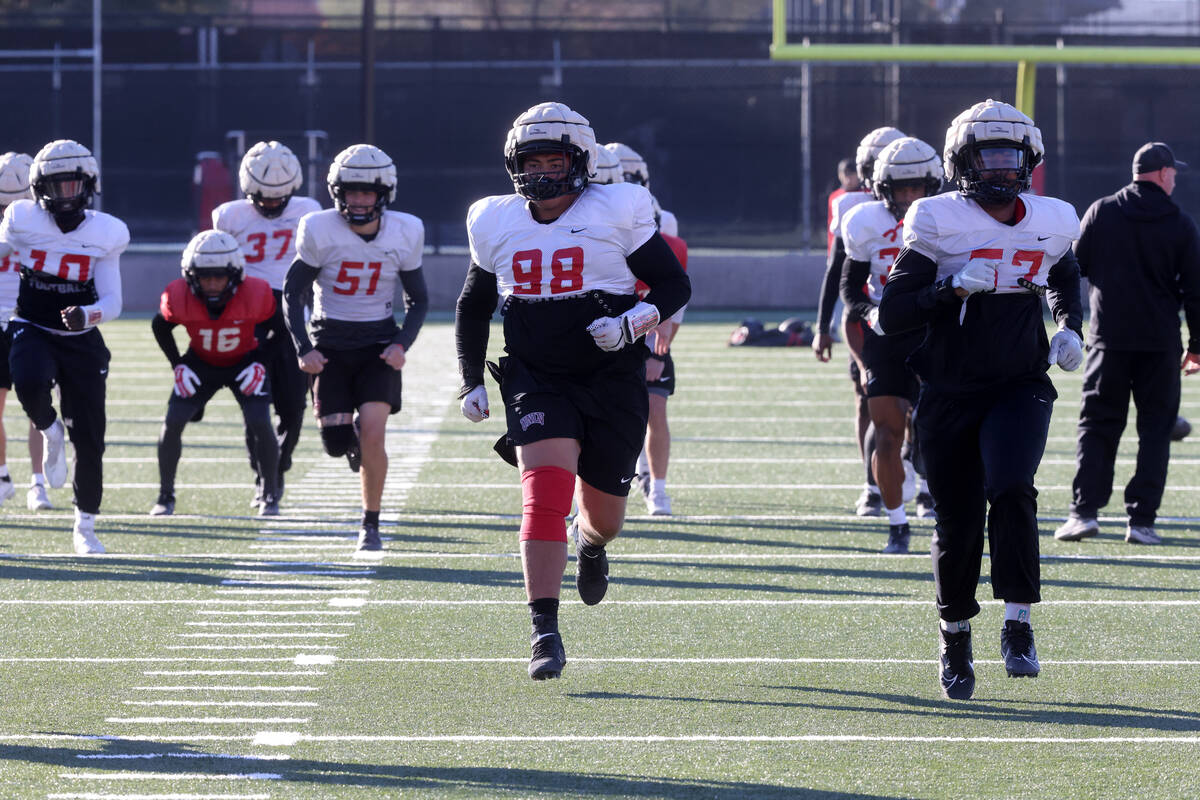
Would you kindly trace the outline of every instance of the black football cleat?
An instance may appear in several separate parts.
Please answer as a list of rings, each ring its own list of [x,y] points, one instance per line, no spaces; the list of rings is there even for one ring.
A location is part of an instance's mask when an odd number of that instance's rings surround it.
[[[575,540],[577,560],[576,579],[577,589],[582,600],[587,605],[596,605],[604,598],[608,585],[608,563],[604,545],[597,546],[586,543],[580,534],[576,522],[571,526]]]
[[[940,638],[940,681],[943,693],[946,698],[956,700],[967,700],[972,697],[975,685],[975,679],[970,630],[951,633],[939,626]]]
[[[1034,643],[1033,631],[1028,623],[1010,619],[1005,621],[1001,634],[1001,654],[1004,660],[1006,670],[1009,677],[1037,677],[1040,671],[1040,666]]]
[[[536,639],[536,634],[531,643],[531,658],[528,669],[530,678],[534,680],[542,680],[559,678],[566,663],[565,652],[560,634],[556,632]]]
[[[906,554],[909,552],[910,534],[910,529],[908,523],[897,525],[891,525],[889,529],[889,536],[888,541],[882,552],[886,554]]]
[[[369,552],[381,552],[383,548],[378,526],[370,524],[363,524],[360,530],[356,552],[360,553]]]
[[[265,517],[279,516],[280,512],[279,503],[273,498],[269,497],[265,497],[259,505],[258,516]]]
[[[936,519],[936,511],[933,497],[928,491],[918,493],[915,499],[917,517],[925,519]]]
[[[359,442],[356,440],[352,446],[346,451],[346,457],[351,471],[355,473],[359,472],[361,465],[361,452]]]

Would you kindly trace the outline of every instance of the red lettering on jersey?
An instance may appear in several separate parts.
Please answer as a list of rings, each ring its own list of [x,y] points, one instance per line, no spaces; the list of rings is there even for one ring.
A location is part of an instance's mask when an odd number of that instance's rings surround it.
[[[259,232],[248,234],[247,239],[253,248],[251,253],[245,255],[245,261],[248,263],[258,263],[263,261],[265,256],[265,246],[267,237],[265,233]]]
[[[889,230],[883,232],[882,236],[886,238],[891,242],[895,242],[903,225],[903,220],[900,220],[896,226]]]
[[[1045,251],[1040,251],[1018,250],[1014,255],[1012,264],[1019,267],[1025,262],[1030,263],[1030,268],[1024,276],[1024,280],[1032,282],[1037,275],[1041,268],[1045,255]]]
[[[160,311],[168,322],[184,325],[189,335],[191,350],[204,361],[214,366],[232,366],[259,345],[254,333],[255,326],[271,317],[275,310],[275,299],[268,282],[254,277],[245,277],[219,317],[215,320],[210,317],[206,305],[194,295],[183,279],[177,279],[168,285],[161,298]]]
[[[70,253],[64,253],[59,257],[59,261],[56,271],[56,276],[61,279],[75,281],[82,283],[89,280],[92,256],[86,254]],[[30,249],[30,256],[33,262],[30,269],[36,272],[46,272],[47,251],[36,249]]]
[[[559,294],[583,290],[584,250],[580,247],[576,246],[553,251],[550,262],[550,294]],[[514,253],[512,263],[513,279],[514,283],[513,294],[537,296],[542,294],[543,280],[543,253],[539,250],[525,250]]]
[[[288,229],[283,229],[274,231],[272,238],[277,239],[283,239],[282,243],[275,257],[276,261],[284,259],[289,249],[294,230]]]
[[[382,268],[382,262],[365,262],[345,261],[341,264],[338,275],[332,288],[333,293],[343,295],[353,295],[358,292],[361,274],[370,273],[370,277],[363,295],[373,295],[376,291]]]
[[[977,258],[997,260],[1003,258],[1003,249],[984,248],[980,249],[972,250],[969,256],[969,261]]]

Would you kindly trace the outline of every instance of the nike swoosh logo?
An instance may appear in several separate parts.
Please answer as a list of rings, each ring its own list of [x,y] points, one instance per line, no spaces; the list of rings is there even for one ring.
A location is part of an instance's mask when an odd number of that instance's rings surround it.
[[[571,228],[571,233],[573,234],[581,232],[586,230],[586,226],[578,228]]]
[[[1038,236],[1040,237],[1037,237],[1037,241],[1043,241],[1047,240],[1052,237],[1048,236],[1042,237]]]
[[[622,479],[619,481],[623,484],[629,483],[633,478],[635,476],[630,476],[630,477]]]

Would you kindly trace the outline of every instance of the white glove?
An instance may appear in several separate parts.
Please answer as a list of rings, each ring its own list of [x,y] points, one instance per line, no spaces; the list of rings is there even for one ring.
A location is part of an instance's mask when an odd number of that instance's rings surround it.
[[[462,398],[460,407],[463,414],[467,419],[473,422],[480,422],[490,416],[486,387],[482,384],[473,388]]]
[[[174,367],[174,393],[178,396],[184,398],[192,397],[200,384],[200,380],[197,374],[186,364],[180,363]]]
[[[1061,327],[1051,340],[1048,358],[1048,363],[1053,366],[1056,362],[1064,371],[1075,371],[1083,361],[1083,344],[1080,338],[1074,331]]]
[[[962,288],[970,294],[995,291],[997,283],[997,274],[998,262],[973,261],[969,263],[952,277],[951,283],[954,288]]]
[[[239,389],[244,396],[260,396],[267,374],[263,365],[258,362],[253,362],[235,376],[239,383]]]
[[[627,344],[631,344],[657,326],[659,322],[659,313],[657,307],[644,302],[638,302],[633,308],[616,317],[602,317],[595,320],[587,327],[600,349],[609,352],[619,351]]]
[[[879,314],[879,310],[878,306],[873,306],[868,313],[866,320],[868,327],[878,335],[885,335],[885,333],[878,321]]]

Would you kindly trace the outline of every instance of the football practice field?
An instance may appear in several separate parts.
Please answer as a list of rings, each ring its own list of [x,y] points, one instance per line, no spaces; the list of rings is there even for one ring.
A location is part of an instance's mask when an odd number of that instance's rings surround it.
[[[577,798],[1186,798],[1200,795],[1200,433],[1175,444],[1156,548],[1124,544],[1121,488],[1132,471],[1133,435],[1127,432],[1100,537],[1077,544],[1052,539],[1069,500],[1081,376],[1052,371],[1060,396],[1039,478],[1043,600],[1032,613],[1043,674],[1036,679],[1009,679],[998,656],[1002,606],[991,598],[986,558],[974,638],[978,685],[972,702],[948,702],[939,694],[929,521],[913,519],[913,555],[883,556],[886,521],[852,516],[863,478],[855,450],[843,346],[823,365],[805,348],[730,348],[725,343],[739,316],[692,314],[675,340],[679,389],[669,406],[674,441],[669,482],[676,517],[649,517],[635,492],[624,534],[609,547],[613,583],[603,604],[583,607],[568,564],[559,619],[569,662],[560,680],[533,683],[527,676],[529,621],[516,554],[520,507],[519,476],[490,449],[502,430],[498,391],[489,380],[494,418],[474,426],[459,414],[452,327],[443,315],[425,326],[405,370],[405,409],[391,420],[381,560],[352,558],[360,510],[357,475],[323,453],[310,415],[278,518],[255,518],[240,415],[226,392],[185,433],[175,517],[147,517],[157,493],[156,441],[172,376],[143,318],[103,326],[111,350],[104,511],[96,529],[109,555],[72,555],[70,488],[50,491],[55,511],[24,511],[28,464],[20,406],[10,394],[8,461],[19,491],[0,511],[0,798]],[[1200,423],[1200,378],[1185,379],[1183,413]]]

